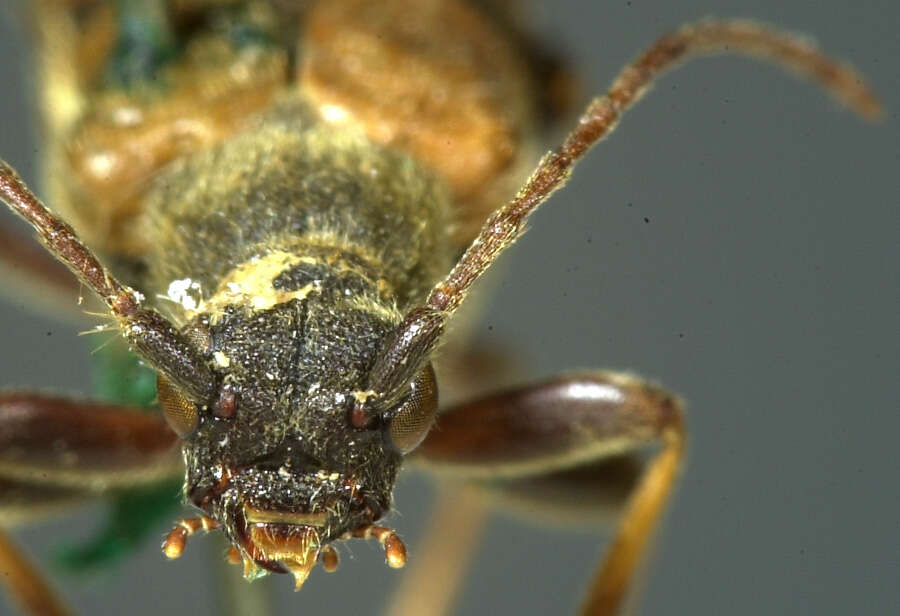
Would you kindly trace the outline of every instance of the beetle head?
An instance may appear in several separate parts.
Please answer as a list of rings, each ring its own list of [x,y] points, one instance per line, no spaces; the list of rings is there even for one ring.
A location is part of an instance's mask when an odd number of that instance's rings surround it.
[[[431,426],[438,402],[433,372],[428,364],[392,400],[391,406],[361,425],[351,419],[354,407],[377,394],[368,389],[369,374],[381,346],[400,318],[388,310],[374,308],[358,301],[344,301],[321,284],[296,297],[261,310],[231,304],[213,314],[198,315],[185,331],[198,345],[216,373],[219,384],[218,398],[203,405],[189,401],[161,378],[158,389],[161,405],[170,424],[183,438],[187,498],[220,524],[244,561],[246,576],[290,570],[301,585],[323,547],[377,521],[390,509],[392,489],[403,455],[417,445]]]

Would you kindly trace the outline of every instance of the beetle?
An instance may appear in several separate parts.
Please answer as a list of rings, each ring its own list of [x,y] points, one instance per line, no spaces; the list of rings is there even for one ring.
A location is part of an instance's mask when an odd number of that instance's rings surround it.
[[[371,391],[377,394],[379,393],[376,389],[367,390],[359,392],[360,397],[366,398],[365,394]],[[364,416],[366,415],[364,406],[359,412]],[[413,325],[417,325],[423,321],[413,321]],[[219,360],[219,363],[224,363],[228,360],[226,356],[226,360]],[[378,394],[381,395],[387,395],[385,394]],[[404,375],[404,379],[407,377]],[[442,301],[438,303],[440,303],[444,300],[440,300]],[[428,329],[426,326],[426,330]],[[215,361],[215,357],[214,359],[213,361]],[[227,406],[229,405],[224,405]]]

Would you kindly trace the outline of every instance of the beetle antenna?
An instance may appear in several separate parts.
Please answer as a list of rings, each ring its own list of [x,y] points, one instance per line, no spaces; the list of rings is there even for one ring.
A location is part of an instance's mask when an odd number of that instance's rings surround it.
[[[122,332],[129,344],[138,355],[198,403],[205,403],[213,398],[215,391],[215,378],[212,371],[188,340],[178,332],[174,325],[153,309],[140,307],[144,296],[116,280],[83,243],[72,228],[49,210],[28,188],[5,161],[0,161],[0,198],[33,227],[48,250],[60,261],[70,268],[79,280],[93,290],[106,304],[118,322]]]
[[[445,279],[435,286],[424,305],[450,314],[459,307],[471,286],[496,259],[500,253],[523,234],[528,216],[568,179],[574,166],[590,148],[609,134],[617,124],[622,114],[641,98],[655,79],[667,70],[692,57],[727,52],[765,59],[818,81],[831,95],[865,118],[875,120],[881,116],[882,108],[874,94],[855,70],[824,55],[814,46],[798,36],[780,32],[752,21],[744,20],[722,21],[706,20],[694,25],[689,25],[661,38],[634,62],[621,71],[606,94],[593,100],[579,119],[578,124],[559,147],[545,155],[514,199],[491,215],[476,238]]]
[[[424,303],[411,309],[383,346],[370,375],[370,389],[377,393],[372,403],[358,403],[353,413],[357,420],[386,410],[396,402],[397,392],[411,380],[438,344],[446,322],[462,303],[473,285],[505,249],[524,233],[528,217],[555,191],[564,185],[574,166],[591,148],[613,130],[624,112],[637,102],[655,80],[667,70],[693,57],[727,52],[766,60],[816,81],[835,98],[866,119],[876,120],[884,113],[878,99],[856,70],[825,55],[806,39],[748,20],[710,20],[683,27],[661,38],[638,58],[621,71],[606,94],[593,100],[579,119],[578,123],[560,146],[546,154],[514,198],[490,216],[475,239],[447,276],[435,286]]]

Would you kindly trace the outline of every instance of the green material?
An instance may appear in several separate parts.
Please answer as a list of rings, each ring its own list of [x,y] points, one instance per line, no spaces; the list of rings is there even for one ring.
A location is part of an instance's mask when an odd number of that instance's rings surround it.
[[[107,64],[106,77],[109,84],[120,87],[131,87],[154,80],[158,75],[159,69],[171,61],[177,52],[176,44],[169,25],[165,8],[159,0],[117,0],[117,15],[119,30],[119,39]]]
[[[107,402],[133,406],[152,412],[159,412],[155,405],[156,393],[156,374],[142,364],[139,359],[128,350],[123,340],[116,339],[92,354],[94,362],[93,389],[95,396]]]
[[[84,571],[110,565],[143,545],[148,536],[160,532],[160,520],[170,520],[176,507],[180,505],[182,481],[177,479],[149,488],[136,489],[118,493],[112,500],[109,515],[101,529],[90,539],[83,543],[65,547],[58,552],[57,560],[63,567],[72,571]]]
[[[271,47],[279,44],[279,30],[285,26],[283,16],[279,16],[271,6],[258,3],[244,3],[234,6],[223,6],[210,11],[211,17],[212,31],[222,34],[236,52],[247,48],[262,47]]]
[[[93,537],[82,543],[65,547],[57,552],[57,562],[66,569],[72,571],[84,571],[111,565],[141,546],[149,536],[157,537],[176,516],[182,502],[182,480],[171,480],[156,485],[117,492],[108,499],[109,507],[106,519]],[[109,402],[125,404],[151,412],[158,412],[155,406],[156,390],[156,374],[141,364],[137,358],[129,352],[123,341],[115,340],[94,353],[95,365],[94,391],[97,397]]]
[[[165,68],[177,60],[191,42],[191,36],[185,37],[171,23],[165,3],[161,0],[116,0],[118,39],[107,61],[105,73],[106,85],[114,88],[137,89],[150,87],[148,93],[166,87]],[[203,20],[208,23],[198,31],[206,35],[215,34],[223,37],[236,50],[277,45],[279,40],[276,34],[277,23],[271,12],[241,5],[236,7],[209,7]]]
[[[229,41],[238,49],[242,49],[250,47],[264,47],[271,46],[276,42],[272,34],[251,23],[236,23],[229,26],[228,33]]]

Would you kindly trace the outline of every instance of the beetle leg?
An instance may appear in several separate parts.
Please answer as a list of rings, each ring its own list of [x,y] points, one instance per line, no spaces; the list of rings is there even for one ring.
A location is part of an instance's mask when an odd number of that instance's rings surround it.
[[[498,394],[456,407],[446,412],[414,455],[421,465],[436,472],[473,480],[529,480],[594,465],[600,460],[624,456],[656,442],[663,446],[651,461],[633,489],[619,529],[604,560],[595,575],[582,613],[586,616],[607,616],[617,612],[673,487],[683,455],[685,437],[680,402],[671,394],[629,375],[601,372],[570,376]]]
[[[43,393],[0,391],[0,477],[25,487],[40,488],[64,488],[83,493],[100,493],[117,488],[132,488],[155,483],[178,476],[182,470],[176,436],[158,414],[151,414],[129,407],[95,402],[79,401]]]
[[[152,484],[180,475],[182,471],[176,437],[160,417],[131,407],[75,400],[38,393],[0,391],[0,526],[32,520],[39,515],[53,512],[111,490]],[[68,613],[38,572],[0,531],[0,576],[11,594],[29,613],[39,616],[57,616]]]
[[[11,480],[0,477],[0,528],[32,523],[38,519],[60,513],[91,500],[92,494],[75,488],[46,485]]]
[[[0,531],[0,576],[4,581],[11,594],[25,611],[35,616],[65,616],[70,613],[64,606],[56,594],[30,562],[2,531]]]

